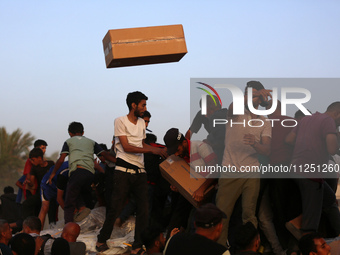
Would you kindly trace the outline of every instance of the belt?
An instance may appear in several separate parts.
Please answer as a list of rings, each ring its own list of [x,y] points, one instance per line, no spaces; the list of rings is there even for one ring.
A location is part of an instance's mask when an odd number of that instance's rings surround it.
[[[140,168],[138,169],[137,170],[124,167],[120,166],[116,166],[115,169],[116,170],[132,174],[142,173],[146,173],[145,169]]]

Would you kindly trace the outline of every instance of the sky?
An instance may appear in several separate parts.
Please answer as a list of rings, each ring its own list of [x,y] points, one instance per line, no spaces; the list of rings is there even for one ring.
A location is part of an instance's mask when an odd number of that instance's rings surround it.
[[[63,143],[68,137],[67,129],[70,122],[79,121],[83,123],[86,136],[100,143],[110,144],[114,131],[114,119],[129,112],[125,102],[127,93],[138,90],[148,96],[147,106],[152,116],[149,128],[158,138],[158,143],[163,143],[163,137],[168,128],[177,127],[184,134],[190,125],[190,79],[231,78],[245,78],[250,80],[264,78],[338,78],[340,74],[340,20],[339,16],[340,2],[328,0],[322,1],[307,0],[295,1],[213,1],[193,0],[181,1],[87,1],[32,1],[2,0],[0,4],[0,87],[0,124],[10,133],[19,128],[25,133],[30,132],[34,137],[48,141],[47,155],[60,151]],[[188,53],[178,62],[162,64],[106,69],[102,40],[109,29],[166,25],[183,24]],[[312,89],[312,99],[308,106],[313,111],[324,111],[327,104],[340,99],[339,88],[334,81],[331,85],[316,85]]]

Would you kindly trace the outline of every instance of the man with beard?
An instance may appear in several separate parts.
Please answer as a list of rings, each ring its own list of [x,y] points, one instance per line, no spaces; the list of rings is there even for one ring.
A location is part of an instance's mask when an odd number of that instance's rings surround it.
[[[96,248],[99,253],[108,249],[106,242],[110,237],[116,219],[123,208],[124,205],[131,192],[136,201],[137,209],[135,233],[135,239],[132,248],[132,254],[138,252],[142,247],[140,236],[141,232],[147,227],[148,221],[148,205],[147,176],[144,167],[144,160],[143,153],[151,153],[160,155],[165,157],[166,153],[165,149],[153,147],[144,143],[146,126],[145,121],[141,118],[146,110],[146,100],[148,99],[142,92],[136,91],[128,94],[126,101],[130,112],[126,115],[115,119],[114,135],[116,140],[117,158],[114,177],[113,189],[111,199],[111,206],[106,214],[106,218],[97,240]]]
[[[218,241],[221,245],[226,245],[228,237],[229,221],[237,200],[242,194],[242,219],[243,223],[250,221],[257,227],[257,219],[255,215],[256,207],[260,186],[259,173],[246,172],[242,172],[242,168],[248,167],[252,168],[260,165],[257,155],[263,155],[267,156],[270,154],[271,136],[271,127],[269,122],[262,116],[258,116],[250,111],[247,99],[248,97],[248,91],[252,91],[252,103],[255,110],[260,106],[266,106],[271,90],[266,90],[260,82],[256,81],[251,81],[247,83],[244,102],[245,106],[244,115],[233,115],[233,102],[230,106],[228,112],[228,123],[226,128],[225,141],[225,147],[222,164],[224,166],[231,166],[237,171],[233,172],[223,172],[220,174],[219,185],[216,197],[216,205],[229,217],[223,220],[223,227],[221,235]],[[253,119],[252,126],[244,124],[243,126],[239,124],[248,122]]]

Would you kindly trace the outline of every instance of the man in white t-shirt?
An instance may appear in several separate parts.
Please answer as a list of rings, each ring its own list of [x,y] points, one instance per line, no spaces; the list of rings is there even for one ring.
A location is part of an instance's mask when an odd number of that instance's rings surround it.
[[[109,249],[106,242],[110,237],[113,229],[114,223],[122,209],[131,192],[135,199],[137,207],[135,235],[135,240],[132,246],[132,255],[142,248],[140,236],[141,232],[147,227],[148,221],[148,204],[147,181],[147,176],[144,167],[144,158],[143,153],[151,153],[160,155],[166,158],[166,150],[164,149],[153,147],[144,143],[146,126],[144,121],[141,117],[146,110],[146,100],[148,99],[142,92],[136,91],[128,94],[126,101],[130,112],[127,115],[117,118],[114,123],[115,126],[114,131],[117,154],[116,155],[117,159],[115,168],[113,188],[111,199],[111,205],[106,214],[106,218],[103,227],[98,236],[96,247],[97,251],[101,252]]]

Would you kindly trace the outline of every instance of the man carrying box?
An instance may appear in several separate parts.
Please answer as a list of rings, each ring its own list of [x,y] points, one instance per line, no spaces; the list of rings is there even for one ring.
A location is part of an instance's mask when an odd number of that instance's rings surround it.
[[[185,138],[182,133],[181,134],[177,128],[170,128],[166,133],[163,139],[166,145],[168,154],[169,156],[173,154],[182,158],[189,164],[190,163],[194,166],[203,166],[216,165],[217,161],[216,155],[208,144],[200,141],[191,141]],[[176,195],[178,196],[176,205],[169,224],[168,229],[178,228],[185,227],[191,210],[193,206],[181,195]],[[197,202],[201,202],[204,198],[204,193],[213,183],[216,179],[204,177],[208,179],[193,193],[193,197]],[[175,186],[171,185],[171,189],[174,191],[178,191]]]

